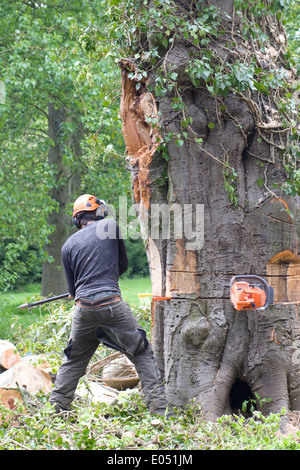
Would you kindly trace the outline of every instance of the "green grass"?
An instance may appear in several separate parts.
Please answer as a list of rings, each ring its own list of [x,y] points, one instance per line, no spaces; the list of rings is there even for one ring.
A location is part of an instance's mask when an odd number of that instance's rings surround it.
[[[23,290],[19,290],[7,292],[0,295],[0,339],[6,339],[11,340],[13,337],[13,327],[17,320],[21,325],[25,327],[36,321],[37,318],[40,318],[42,311],[38,308],[32,309],[31,311],[25,310],[18,310],[17,307],[24,303],[28,303],[36,299],[40,294],[40,284],[32,284],[27,286]]]
[[[44,312],[48,312],[48,308],[36,307],[30,311],[26,310],[18,310],[17,307],[22,304],[31,302],[40,299],[40,284],[32,284],[27,286],[22,290],[18,290],[4,293],[0,295],[0,339],[5,339],[12,340],[14,335],[14,324],[17,322],[25,328],[34,322],[40,319]],[[120,286],[123,299],[131,305],[138,307],[149,304],[151,298],[140,299],[138,295],[140,293],[151,293],[151,282],[149,277],[144,278],[133,278],[129,279],[125,278],[120,278]]]
[[[138,306],[142,305],[147,302],[151,298],[140,299],[137,294],[147,293],[151,293],[151,281],[149,277],[146,278],[136,278],[120,280],[120,286],[122,294],[123,299],[131,305],[135,305]]]

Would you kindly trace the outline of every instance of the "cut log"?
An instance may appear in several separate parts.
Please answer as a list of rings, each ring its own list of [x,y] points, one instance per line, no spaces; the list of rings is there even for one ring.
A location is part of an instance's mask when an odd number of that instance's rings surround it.
[[[53,383],[55,382],[56,374],[52,372],[52,370],[51,366],[47,360],[46,355],[42,354],[40,355],[30,356],[26,356],[21,358],[21,362],[25,362],[30,364],[34,366],[35,368],[40,370],[43,371],[49,375]]]
[[[17,390],[12,390],[8,389],[0,388],[0,403],[7,408],[12,409],[13,409],[17,406],[16,404],[16,400],[17,400],[21,403],[23,403],[23,401],[21,393]]]
[[[33,394],[41,390],[48,394],[52,388],[52,382],[49,374],[44,371],[40,370],[27,362],[21,361],[9,369],[4,372],[0,375],[0,387],[8,388],[11,387],[24,387],[28,392]]]
[[[24,362],[28,363],[32,365],[36,368],[40,370],[44,371],[48,373],[51,373],[51,366],[47,360],[46,355],[42,354],[41,355],[27,356],[22,357],[21,361]]]
[[[125,356],[118,358],[114,359],[108,364],[104,366],[102,375],[103,379],[108,386],[118,390],[124,390],[135,387],[139,383],[139,378],[132,362]]]
[[[0,388],[0,404],[6,408],[11,410],[15,410],[19,403],[24,404],[21,393],[17,390],[13,390]],[[3,418],[4,414],[0,412],[0,425],[1,425],[5,422],[7,422],[11,419],[7,416]]]
[[[20,361],[20,355],[14,345],[8,341],[4,340],[0,340],[0,365],[6,369],[10,368]]]

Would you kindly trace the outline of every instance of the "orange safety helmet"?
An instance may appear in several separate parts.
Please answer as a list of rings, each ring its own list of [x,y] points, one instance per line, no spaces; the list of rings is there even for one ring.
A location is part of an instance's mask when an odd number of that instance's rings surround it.
[[[89,211],[96,211],[96,220],[98,219],[105,218],[108,214],[106,208],[105,201],[99,199],[92,195],[88,194],[84,194],[76,199],[73,206],[73,222],[76,227],[80,229],[80,224],[77,215],[82,212]]]
[[[86,194],[79,196],[74,203],[73,208],[73,218],[75,217],[78,212],[85,211],[93,211],[97,209],[100,205],[101,201],[94,196],[89,194]]]

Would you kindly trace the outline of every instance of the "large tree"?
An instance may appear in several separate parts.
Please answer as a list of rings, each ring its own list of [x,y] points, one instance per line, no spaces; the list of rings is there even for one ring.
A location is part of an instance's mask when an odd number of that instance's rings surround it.
[[[101,21],[103,6],[96,1],[77,1],[73,2],[50,0],[46,2],[17,0],[13,2],[6,0],[0,4],[1,21],[0,30],[0,81],[6,85],[5,102],[0,104],[0,123],[1,129],[0,152],[1,169],[0,218],[0,257],[2,261],[0,269],[0,290],[12,287],[17,278],[30,269],[33,263],[41,263],[41,255],[38,259],[26,258],[25,254],[31,246],[36,248],[30,253],[45,252],[43,270],[42,295],[63,292],[67,289],[61,263],[61,246],[72,230],[71,213],[72,201],[82,192],[94,192],[105,198],[115,197],[119,187],[126,188],[128,179],[123,176],[126,172],[124,163],[109,162],[109,155],[124,147],[120,136],[112,126],[113,118],[118,107],[112,105],[109,96],[115,94],[113,82],[114,68],[109,58],[91,65],[87,57],[93,46],[91,38],[85,39],[84,30],[96,17],[99,25]],[[112,187],[107,185],[107,173],[116,167],[120,180]],[[107,158],[104,164],[105,153]]]
[[[153,295],[171,297],[171,299],[152,303],[152,338],[159,366],[164,378],[168,400],[181,407],[194,397],[212,418],[240,408],[243,401],[256,398],[256,406],[264,411],[300,410],[299,327],[298,304],[300,300],[299,279],[299,163],[298,89],[295,63],[289,50],[281,10],[289,2],[240,0],[212,0],[208,1],[166,0],[152,1],[134,10],[131,3],[131,23],[127,32],[131,39],[131,57],[120,60],[122,75],[121,119],[132,177],[134,195],[146,239],[152,278]],[[238,274],[254,274],[264,276],[274,288],[274,303],[266,310],[235,311],[229,299],[230,278]],[[154,220],[163,227],[163,218],[157,219],[157,208],[163,209],[167,205],[174,214],[170,235],[151,226]],[[179,209],[192,207],[194,211],[187,220],[186,229],[178,236]],[[117,2],[119,17],[124,17],[124,3]],[[204,225],[201,212],[204,207]]]

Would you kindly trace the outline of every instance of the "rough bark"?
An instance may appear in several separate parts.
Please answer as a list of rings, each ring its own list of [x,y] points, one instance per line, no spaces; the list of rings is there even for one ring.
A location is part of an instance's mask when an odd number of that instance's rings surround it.
[[[69,120],[68,111],[64,106],[56,108],[51,102],[48,107],[49,121],[48,119],[49,137],[53,140],[53,145],[50,149],[48,155],[49,162],[56,176],[56,184],[52,191],[51,197],[58,203],[58,211],[54,210],[49,216],[48,223],[53,228],[53,232],[49,235],[49,242],[46,248],[47,253],[53,261],[44,263],[42,274],[42,286],[41,295],[46,296],[53,294],[58,295],[67,292],[67,286],[61,260],[61,249],[64,243],[70,234],[72,224],[70,216],[68,215],[69,209],[68,205],[72,202],[72,197],[74,193],[74,188],[80,186],[80,175],[73,172],[71,168],[64,162],[64,154],[63,145],[65,144],[70,146],[75,157],[81,157],[81,151],[79,142],[83,132],[80,128],[66,140],[63,136],[62,125]]]
[[[255,391],[262,399],[271,399],[260,408],[265,412],[279,412],[283,406],[288,410],[299,410],[300,403],[299,370],[299,327],[298,306],[300,301],[299,280],[299,197],[287,197],[272,184],[282,185],[285,175],[277,160],[281,158],[267,140],[258,139],[259,124],[251,102],[244,95],[230,94],[223,100],[223,112],[218,112],[217,99],[209,94],[204,84],[198,88],[192,87],[184,71],[189,52],[183,44],[177,43],[165,55],[165,65],[177,72],[186,109],[194,120],[189,129],[190,136],[180,148],[175,142],[175,136],[168,144],[168,184],[163,186],[156,184],[167,164],[157,149],[158,130],[150,125],[147,118],[159,109],[161,116],[161,136],[171,132],[175,135],[181,131],[178,114],[172,107],[172,91],[155,101],[145,82],[136,89],[136,81],[128,78],[129,70],[134,70],[135,63],[126,59],[120,62],[122,73],[122,91],[121,114],[124,138],[131,167],[135,200],[139,203],[139,214],[142,225],[148,225],[155,204],[204,206],[204,242],[200,249],[191,248],[191,239],[173,237],[153,239],[149,230],[147,236],[147,249],[152,279],[153,295],[171,295],[171,300],[152,303],[152,340],[159,366],[164,377],[168,399],[178,406],[186,405],[191,398],[196,398],[210,417],[216,417],[240,408],[242,399],[250,399]],[[263,312],[255,310],[236,312],[229,301],[229,285],[231,277],[237,274],[257,274],[265,277],[275,289],[275,304]],[[237,170],[237,206],[230,204],[224,185],[224,154],[228,163]],[[232,13],[232,1],[215,2],[228,13]],[[204,140],[200,146],[192,140],[195,136]],[[264,185],[258,185],[257,181],[263,177]]]

